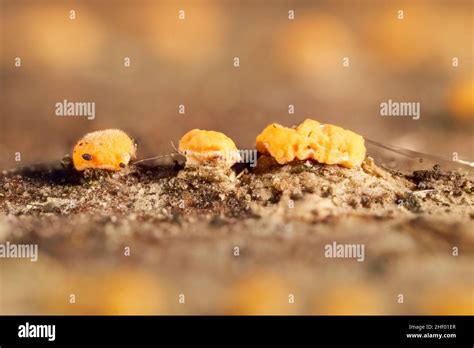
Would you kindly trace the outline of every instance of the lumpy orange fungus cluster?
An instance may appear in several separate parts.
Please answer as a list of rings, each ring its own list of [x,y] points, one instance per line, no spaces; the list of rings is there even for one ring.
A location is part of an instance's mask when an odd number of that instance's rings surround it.
[[[229,167],[236,163],[239,159],[239,155],[238,150],[235,144],[231,139],[221,132],[193,129],[184,135],[179,142],[179,151],[186,156],[186,166],[197,166],[205,163],[218,164],[222,164]]]
[[[256,149],[261,153],[271,155],[280,164],[284,164],[296,160],[304,160],[311,159],[320,163],[331,164],[338,164],[349,168],[360,165],[365,158],[366,150],[363,137],[351,131],[333,125],[323,124],[313,120],[307,119],[295,128],[287,128],[275,123],[268,126],[256,137]]]
[[[326,164],[337,164],[350,168],[360,165],[365,158],[366,150],[363,137],[353,132],[333,125],[324,124],[308,119],[296,127],[288,128],[275,123],[266,127],[256,138],[256,150],[262,154],[270,155],[280,164],[285,164],[295,160],[312,160]],[[125,168],[136,155],[136,146],[133,140],[121,130],[111,129],[86,134],[76,145],[73,152],[73,159],[74,167],[79,171],[90,168],[113,170],[119,170]],[[239,152],[233,140],[221,132],[193,129],[185,134],[179,141],[179,152],[186,157],[186,167],[193,167],[206,164],[219,166],[230,167],[240,160]]]
[[[114,129],[107,129],[86,134],[83,138],[78,141],[73,150],[73,163],[75,168],[80,171],[91,168],[99,169],[103,169],[115,171],[123,169],[129,164],[130,160],[136,158],[136,146],[133,140],[127,134],[120,130]]]

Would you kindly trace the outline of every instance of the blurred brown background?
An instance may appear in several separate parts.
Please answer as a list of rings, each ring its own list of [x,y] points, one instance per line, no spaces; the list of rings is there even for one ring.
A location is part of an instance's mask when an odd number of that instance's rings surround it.
[[[58,160],[70,150],[76,140],[86,132],[111,127],[124,129],[139,141],[139,158],[172,152],[171,141],[176,143],[184,132],[195,127],[223,131],[235,140],[239,147],[252,147],[256,136],[266,124],[275,121],[290,126],[308,117],[354,130],[376,140],[451,158],[454,151],[464,158],[473,158],[473,6],[471,1],[183,1],[9,1],[1,0],[1,109],[0,168],[16,167],[15,152],[21,152],[23,164]],[[381,117],[379,104],[388,100],[421,102],[421,117],[418,121],[408,117]],[[96,116],[93,121],[82,117],[56,117],[54,104],[65,100],[76,102],[96,102]],[[296,106],[294,115],[288,115],[288,104]],[[452,67],[452,57],[459,57],[459,67]],[[186,114],[178,114],[179,104],[185,104]],[[185,20],[178,20],[179,10],[185,10]],[[130,57],[131,67],[124,67],[124,57]],[[349,57],[349,67],[343,67],[342,57]],[[288,20],[289,10],[294,10],[295,20]],[[21,57],[21,67],[15,67],[15,57]],[[234,67],[234,57],[240,57],[240,67]],[[404,20],[397,19],[399,9],[404,11]],[[70,10],[75,10],[76,19],[70,20]]]

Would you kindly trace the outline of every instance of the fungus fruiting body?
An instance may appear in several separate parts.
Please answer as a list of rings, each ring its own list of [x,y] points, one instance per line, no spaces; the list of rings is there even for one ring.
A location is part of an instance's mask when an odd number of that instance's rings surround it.
[[[123,131],[115,129],[107,129],[86,134],[83,138],[78,141],[73,150],[73,163],[76,170],[81,171],[87,169],[104,169],[113,171],[117,171],[123,169],[129,164],[130,160],[136,158],[136,145],[132,139]]]
[[[280,164],[285,164],[294,160],[304,160],[311,159],[323,164],[338,164],[350,168],[360,165],[365,158],[366,150],[363,137],[353,132],[334,125],[322,124],[313,120],[307,119],[295,128],[287,128],[275,123],[269,125],[256,137],[256,148],[259,153],[271,155]]]
[[[186,156],[186,166],[194,167],[205,164],[218,165],[222,165],[229,168],[239,160],[239,155],[238,150],[234,142],[224,134],[219,132],[196,129],[193,129],[184,135],[179,142],[179,151]]]

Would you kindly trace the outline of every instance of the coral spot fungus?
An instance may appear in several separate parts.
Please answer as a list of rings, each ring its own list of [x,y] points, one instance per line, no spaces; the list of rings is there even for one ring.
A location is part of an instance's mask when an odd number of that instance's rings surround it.
[[[359,166],[365,158],[366,150],[363,137],[353,132],[334,125],[322,124],[313,120],[307,119],[295,128],[287,128],[275,123],[269,125],[256,137],[256,147],[259,152],[263,154],[269,154],[280,164],[284,164],[296,160],[304,160],[311,159],[320,163],[331,164],[338,164],[350,168],[354,166]]]

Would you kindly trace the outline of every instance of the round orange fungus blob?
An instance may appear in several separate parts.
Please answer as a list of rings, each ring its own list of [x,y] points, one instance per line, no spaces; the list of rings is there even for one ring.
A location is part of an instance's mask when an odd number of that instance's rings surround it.
[[[338,164],[350,168],[354,166],[359,166],[365,158],[366,150],[363,137],[351,131],[333,125],[323,124],[310,119],[307,119],[295,128],[287,128],[275,123],[268,126],[256,137],[256,148],[260,153],[272,155],[279,164],[284,164],[296,160],[304,160],[311,159],[320,163],[331,164]]]
[[[204,163],[219,164],[223,164],[229,167],[236,163],[239,159],[239,155],[238,150],[234,142],[224,134],[216,131],[209,131],[197,129],[193,129],[184,135],[179,142],[179,151],[186,156],[186,166],[197,166]]]
[[[136,145],[132,139],[123,131],[115,129],[107,129],[86,134],[82,139],[78,141],[73,150],[73,161],[75,169],[80,171],[91,168],[94,169],[103,169],[115,171],[121,170],[128,165],[130,160],[136,157]]]

